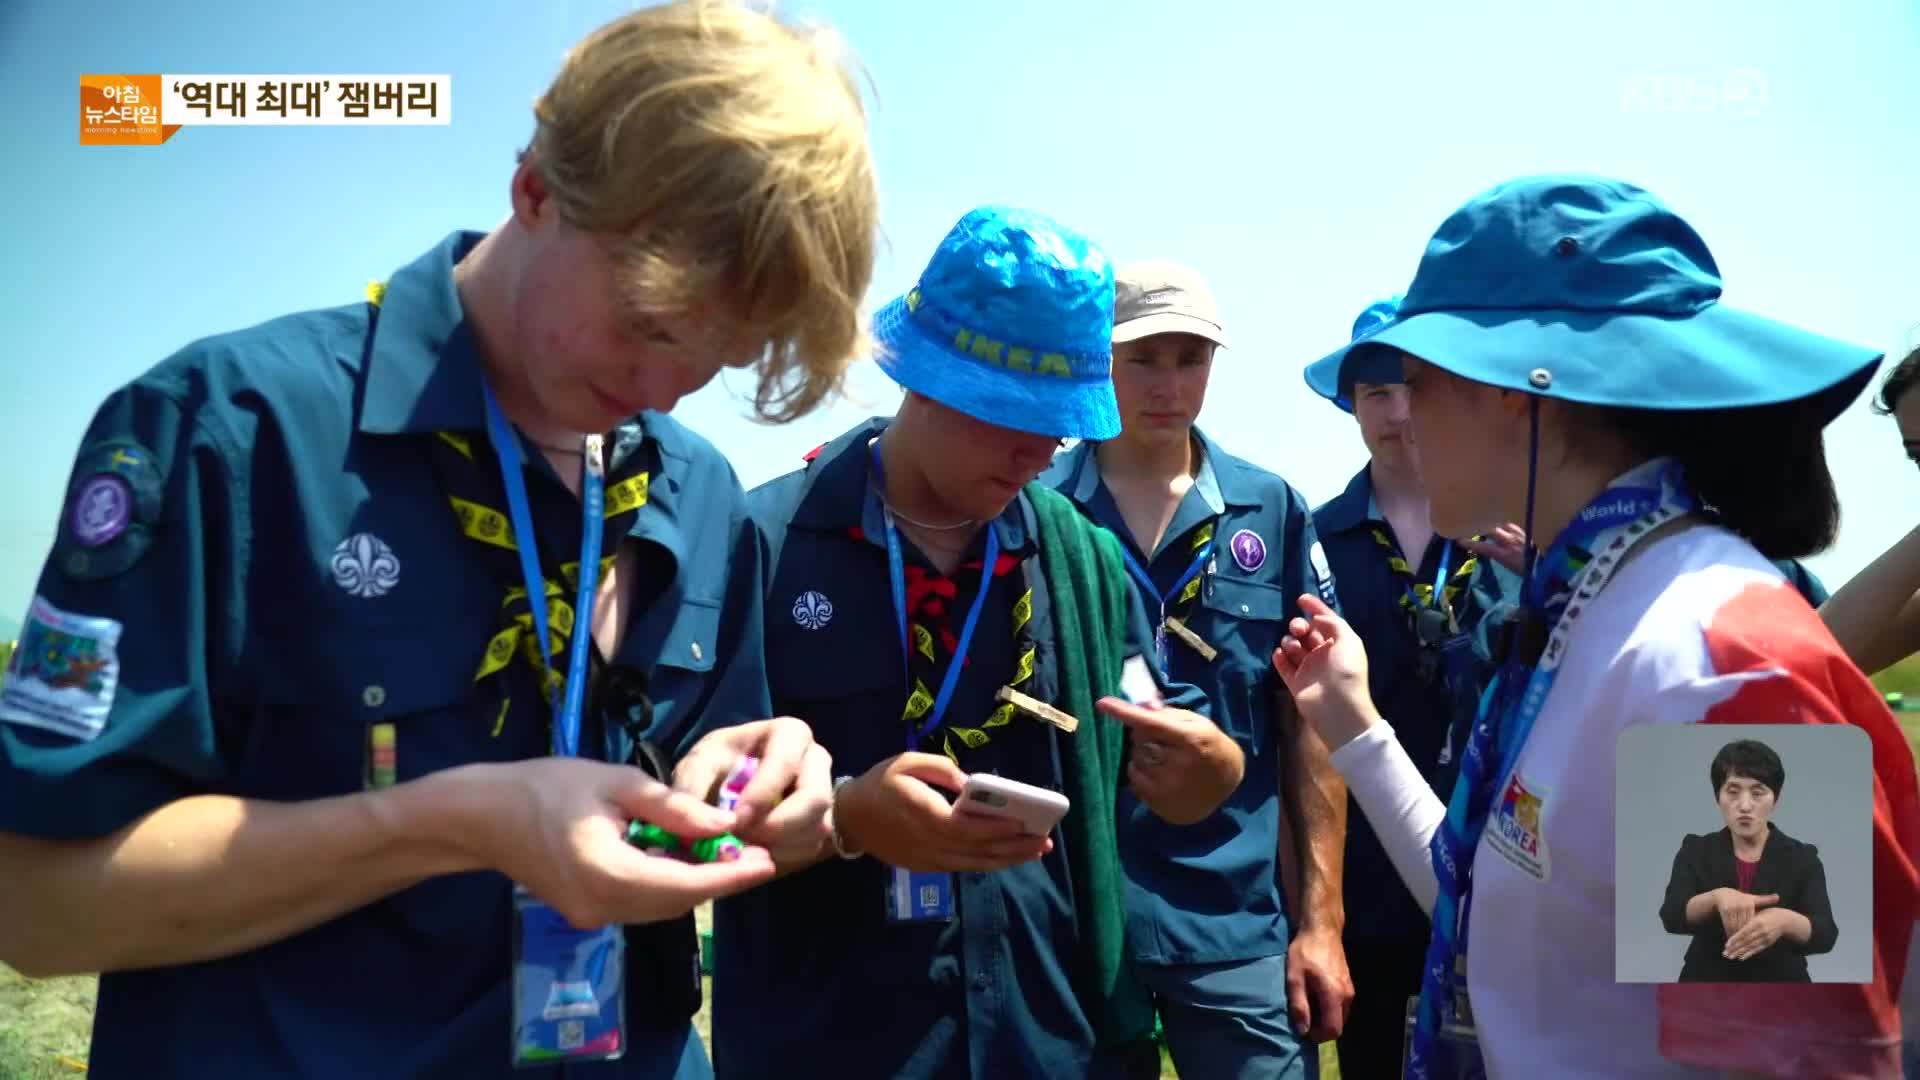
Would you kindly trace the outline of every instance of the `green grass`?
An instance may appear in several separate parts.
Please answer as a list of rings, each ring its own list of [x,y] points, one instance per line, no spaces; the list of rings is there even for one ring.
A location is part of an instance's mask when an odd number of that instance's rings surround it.
[[[30,981],[0,964],[0,1080],[44,1080],[82,1075],[89,1045],[95,980],[85,977]],[[1920,704],[1920,658],[1919,654],[1885,671],[1874,680],[1883,693],[1900,693]],[[1896,716],[1915,750],[1920,756],[1920,711],[1896,711]],[[1326,1080],[1339,1080],[1338,1066],[1331,1044],[1321,1049],[1321,1076]],[[707,1010],[704,1006],[694,1021],[703,1039],[709,1035]],[[1163,1049],[1162,1079],[1178,1076]],[[702,931],[711,925],[706,907],[698,912]]]
[[[30,980],[0,965],[0,1080],[42,1080],[57,1077],[75,1077],[84,1073],[90,1037],[95,980],[90,977]]]

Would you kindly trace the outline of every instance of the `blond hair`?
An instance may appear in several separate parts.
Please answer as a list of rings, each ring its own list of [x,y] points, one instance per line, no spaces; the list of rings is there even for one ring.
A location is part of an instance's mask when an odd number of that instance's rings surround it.
[[[717,290],[765,348],[758,358],[755,410],[764,421],[786,422],[804,415],[841,387],[849,363],[870,349],[859,307],[871,279],[878,222],[877,188],[852,54],[825,28],[790,26],[765,13],[725,0],[675,0],[612,20],[575,46],[535,109],[537,127],[528,153],[567,222],[584,230],[624,234],[619,249],[623,292],[643,313],[680,315]]]

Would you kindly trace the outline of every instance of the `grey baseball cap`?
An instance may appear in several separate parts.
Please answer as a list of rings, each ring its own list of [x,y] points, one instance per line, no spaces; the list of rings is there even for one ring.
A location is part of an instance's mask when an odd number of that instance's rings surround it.
[[[1113,342],[1124,343],[1163,333],[1188,333],[1203,337],[1225,348],[1231,345],[1220,321],[1216,301],[1200,274],[1187,267],[1162,260],[1134,263],[1116,270]]]

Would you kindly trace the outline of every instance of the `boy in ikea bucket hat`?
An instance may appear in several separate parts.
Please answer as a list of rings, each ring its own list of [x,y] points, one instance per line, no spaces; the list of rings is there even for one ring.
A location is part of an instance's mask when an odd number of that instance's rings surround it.
[[[1040,214],[992,205],[970,212],[945,236],[915,286],[875,317],[882,367],[907,391],[896,417],[866,421],[749,496],[774,559],[766,637],[775,707],[806,718],[835,762],[833,830],[814,863],[795,867],[761,894],[716,908],[715,1059],[721,1075],[768,1076],[812,1060],[840,1075],[1121,1075],[1136,1057],[1152,1058],[1153,1005],[1132,972],[1125,935],[1115,814],[1121,783],[1170,822],[1204,820],[1237,788],[1245,765],[1239,748],[1207,718],[1199,690],[1163,678],[1151,658],[1151,635],[1112,536],[1086,524],[1069,502],[1032,481],[1064,437],[1109,438],[1119,427],[1109,375],[1114,273],[1098,245]],[[1071,808],[1044,837],[949,807],[969,773],[990,773],[1065,794]],[[1124,662],[1141,656],[1162,708],[1136,707],[1115,699]]]
[[[1492,672],[1485,632],[1518,597],[1518,577],[1497,560],[1511,556],[1500,546],[1444,536],[1433,530],[1397,355],[1389,354],[1366,370],[1351,364],[1345,380],[1336,364],[1318,363],[1304,369],[1312,390],[1353,416],[1369,457],[1342,492],[1314,510],[1313,522],[1340,591],[1340,612],[1368,649],[1368,691],[1382,713],[1394,719],[1393,734],[1433,792],[1444,799],[1459,768],[1456,753]],[[1406,1001],[1417,990],[1428,943],[1428,915],[1402,882],[1372,823],[1355,808],[1349,814],[1345,854],[1348,894],[1367,900],[1349,905],[1343,937],[1356,995],[1337,1048],[1343,1076],[1393,1076],[1399,1072]],[[1371,303],[1352,324],[1353,339],[1369,337],[1394,320],[1402,298],[1398,295]]]
[[[1872,376],[1878,354],[1724,306],[1718,267],[1695,230],[1648,192],[1616,180],[1554,175],[1504,183],[1466,203],[1434,234],[1396,321],[1331,355],[1340,366],[1399,356],[1437,531],[1456,534],[1519,518],[1540,547],[1529,555],[1522,610],[1470,738],[1449,804],[1433,797],[1365,691],[1364,650],[1350,626],[1330,611],[1297,623],[1275,659],[1410,888],[1433,913],[1433,935],[1410,1037],[1409,1076],[1442,1076],[1482,1058],[1490,1075],[1688,1075],[1699,1067],[1773,1075],[1898,1075],[1897,1000],[1920,893],[1920,807],[1911,752],[1882,700],[1768,558],[1804,556],[1830,544],[1838,515],[1821,432]],[[1873,744],[1873,961],[1870,981],[1793,987],[1616,984],[1613,939],[1615,741],[1623,727],[1717,722],[1855,724]],[[1808,920],[1782,903],[1757,913],[1726,941],[1729,952],[1752,955],[1808,942]],[[1711,890],[1683,900],[1688,924],[1706,924],[1753,898]]]
[[[1113,375],[1123,431],[1061,453],[1041,479],[1119,539],[1133,583],[1151,618],[1158,653],[1170,676],[1207,692],[1215,722],[1239,742],[1247,758],[1246,778],[1218,813],[1193,826],[1173,826],[1127,795],[1121,801],[1128,918],[1135,958],[1155,999],[1174,1067],[1184,1075],[1286,1080],[1315,1074],[1319,1044],[1339,1035],[1352,992],[1341,944],[1346,795],[1317,735],[1298,719],[1270,661],[1303,589],[1333,596],[1305,499],[1280,476],[1230,453],[1199,425],[1219,351],[1229,340],[1211,289],[1193,268],[1156,258],[1116,270]]]

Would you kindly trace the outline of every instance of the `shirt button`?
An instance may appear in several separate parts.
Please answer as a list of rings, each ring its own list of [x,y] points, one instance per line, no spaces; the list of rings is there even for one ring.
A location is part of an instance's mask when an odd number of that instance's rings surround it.
[[[1243,604],[1240,605],[1240,609],[1243,614],[1247,614],[1250,613],[1250,609],[1249,605]]]
[[[362,698],[364,705],[370,708],[378,708],[386,702],[386,692],[381,685],[368,685],[363,691]]]
[[[698,661],[702,659],[703,651],[698,641],[691,644],[691,653],[693,660]]]

